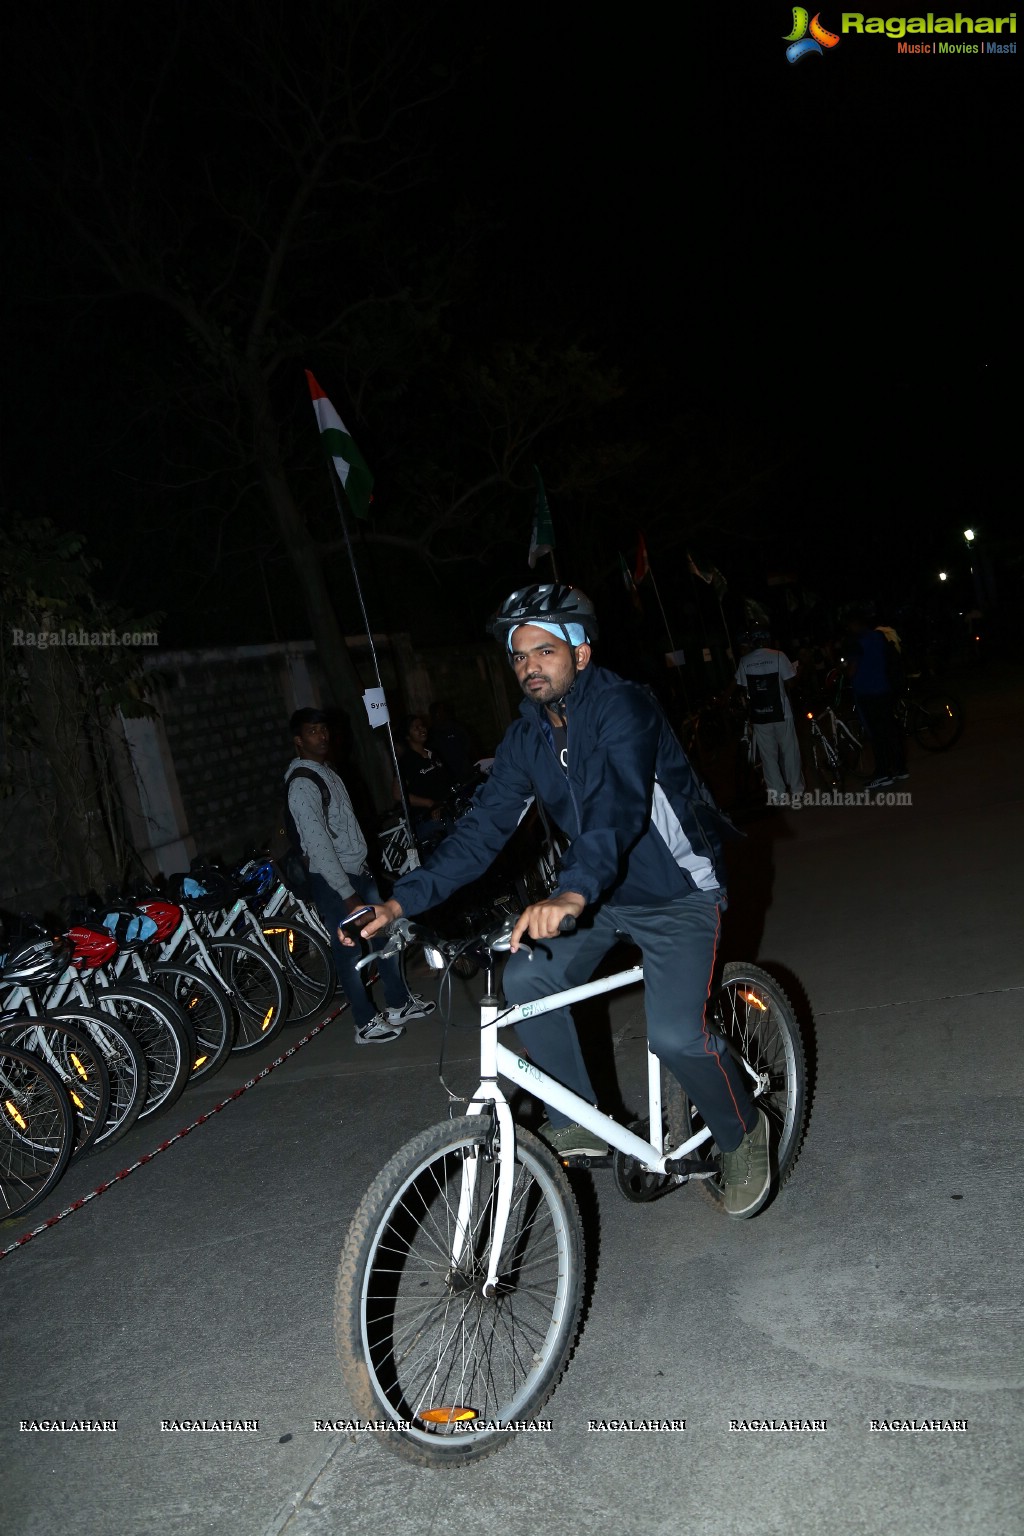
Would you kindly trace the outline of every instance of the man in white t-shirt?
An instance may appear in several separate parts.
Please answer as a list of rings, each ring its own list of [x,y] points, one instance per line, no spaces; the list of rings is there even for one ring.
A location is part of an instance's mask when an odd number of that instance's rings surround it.
[[[802,764],[794,717],[788,694],[796,672],[788,657],[780,651],[769,647],[770,636],[767,631],[758,629],[749,633],[744,640],[752,647],[741,659],[736,672],[736,682],[746,695],[757,747],[764,769],[766,787],[774,796],[801,795],[804,790]]]

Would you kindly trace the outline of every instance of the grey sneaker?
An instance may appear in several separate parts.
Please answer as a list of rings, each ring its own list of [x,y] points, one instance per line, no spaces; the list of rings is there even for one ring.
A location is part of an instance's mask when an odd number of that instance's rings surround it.
[[[580,1125],[574,1123],[555,1129],[546,1120],[538,1129],[538,1134],[555,1153],[560,1158],[579,1156],[604,1157],[608,1155],[609,1147],[603,1140]]]
[[[771,1181],[771,1172],[768,1145],[769,1125],[764,1110],[758,1110],[758,1123],[752,1131],[746,1134],[736,1151],[722,1154],[722,1184],[724,1210],[730,1216],[740,1218],[752,1217],[761,1209],[768,1197]]]
[[[879,775],[868,782],[865,787],[869,791],[890,785],[894,782],[893,777],[886,775]]]
[[[404,1032],[404,1025],[389,1022],[384,1013],[379,1013],[365,1025],[355,1030],[355,1043],[359,1046],[390,1042],[399,1038]]]
[[[417,994],[410,993],[408,1001],[402,1006],[395,1008],[387,1007],[387,1019],[393,1023],[403,1023],[409,1020],[425,1018],[435,1011],[435,1003],[425,1000]]]

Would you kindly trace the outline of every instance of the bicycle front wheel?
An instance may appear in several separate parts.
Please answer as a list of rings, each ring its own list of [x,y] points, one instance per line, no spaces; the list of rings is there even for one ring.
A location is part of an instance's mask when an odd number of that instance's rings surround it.
[[[286,986],[282,971],[270,954],[248,941],[237,939],[221,939],[208,944],[208,949],[218,969],[230,988],[231,1004],[237,1020],[237,1031],[231,1054],[243,1054],[265,1046],[279,1034],[287,1018]]]
[[[754,1100],[769,1119],[773,1183],[779,1189],[790,1177],[802,1144],[808,1113],[805,1053],[795,1011],[784,990],[772,976],[757,966],[733,961],[725,966],[721,985],[713,991],[707,1005],[706,1017],[709,1029],[722,1040],[739,1067],[745,1082],[754,1087],[743,1063],[747,1063],[762,1080],[765,1090]],[[671,1141],[679,1146],[704,1125],[697,1108],[687,1097],[678,1083],[666,1073],[666,1105]],[[695,1180],[703,1194],[720,1207],[724,1192],[718,1173],[713,1178]],[[712,1160],[717,1163],[717,1150],[711,1142]]]
[[[0,1219],[9,1219],[24,1213],[44,1199],[62,1177],[72,1154],[75,1135],[74,1116],[69,1099],[57,1074],[31,1053],[0,1043]]]
[[[838,753],[821,735],[815,735],[812,742],[812,754],[816,775],[821,786],[827,790],[840,792],[843,788],[843,772]]]
[[[30,1052],[44,1062],[60,1079],[72,1107],[75,1129],[73,1156],[77,1156],[93,1145],[105,1123],[110,1101],[110,1083],[107,1069],[97,1046],[86,1033],[64,1019],[50,1014],[6,1018],[0,1026],[0,1038],[4,1045]]]
[[[287,1018],[289,1024],[303,1023],[320,1014],[332,999],[337,985],[330,943],[313,930],[300,923],[285,923],[276,920],[264,923],[262,931],[284,973],[289,1003]]]
[[[552,1154],[533,1136],[517,1127],[511,1209],[500,1257],[495,1296],[484,1296],[499,1173],[488,1116],[457,1119],[424,1132],[395,1155],[371,1186],[353,1219],[340,1260],[335,1303],[335,1332],[342,1373],[355,1409],[365,1420],[386,1421],[395,1428],[381,1435],[385,1446],[421,1466],[454,1466],[477,1460],[501,1448],[515,1431],[497,1426],[532,1418],[551,1395],[567,1363],[579,1326],[583,1276],[583,1242],[579,1214],[565,1174]],[[472,1191],[459,1262],[452,1263],[461,1198],[465,1180]]]
[[[149,972],[152,984],[172,999],[188,1020],[196,1043],[188,1082],[191,1086],[215,1074],[228,1060],[236,1035],[236,1023],[234,1014],[216,982],[191,965],[182,962],[154,965]]]

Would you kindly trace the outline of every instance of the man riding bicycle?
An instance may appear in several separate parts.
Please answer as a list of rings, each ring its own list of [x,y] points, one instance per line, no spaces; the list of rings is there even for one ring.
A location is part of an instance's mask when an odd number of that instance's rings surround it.
[[[732,1217],[753,1217],[768,1197],[770,1182],[767,1116],[756,1107],[724,1042],[708,1030],[704,1017],[725,900],[718,809],[692,769],[657,703],[645,689],[591,663],[598,627],[591,601],[577,588],[547,583],[517,590],[500,607],[490,629],[505,647],[525,699],[499,747],[489,779],[449,837],[421,868],[404,875],[361,933],[369,938],[396,917],[429,909],[481,874],[508,840],[534,796],[571,840],[554,894],[526,908],[514,927],[503,985],[509,1003],[525,1003],[583,983],[623,932],[643,950],[649,1047],[675,1075],[711,1130],[722,1157],[723,1205]],[[595,1098],[568,1008],[516,1025],[523,1046],[538,1067],[593,1104]],[[602,1155],[609,1150],[599,1138],[554,1112],[541,1133],[559,1156]],[[576,919],[576,931],[557,938],[564,918]]]

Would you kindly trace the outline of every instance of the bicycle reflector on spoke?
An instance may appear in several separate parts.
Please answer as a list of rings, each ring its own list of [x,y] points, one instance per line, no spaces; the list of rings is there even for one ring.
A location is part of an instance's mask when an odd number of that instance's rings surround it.
[[[470,1408],[458,1406],[425,1409],[417,1415],[421,1421],[428,1424],[447,1425],[469,1422],[476,1420],[478,1416],[477,1411]]]
[[[261,1032],[265,1032],[270,1026],[274,1018],[275,1010],[273,1006],[265,1013],[261,1026]]]
[[[79,1076],[84,1081],[88,1081],[88,1073],[78,1057],[73,1051],[70,1055],[71,1062]]]
[[[27,1123],[14,1102],[9,1098],[4,1101],[4,1106],[6,1113],[9,1118],[20,1131],[27,1131]]]
[[[743,1000],[760,1011],[768,1011],[768,1004],[755,993],[749,990],[740,990],[739,995]]]

